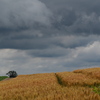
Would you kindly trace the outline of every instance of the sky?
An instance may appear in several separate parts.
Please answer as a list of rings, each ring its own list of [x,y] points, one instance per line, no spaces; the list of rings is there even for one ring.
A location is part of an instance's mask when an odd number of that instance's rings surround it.
[[[92,0],[94,1],[88,0],[0,0],[0,75],[6,75],[7,72],[11,70],[15,70],[19,75],[23,74],[46,73],[53,72],[72,71],[78,69],[97,67],[100,67],[100,10],[99,12],[100,6],[100,0]]]

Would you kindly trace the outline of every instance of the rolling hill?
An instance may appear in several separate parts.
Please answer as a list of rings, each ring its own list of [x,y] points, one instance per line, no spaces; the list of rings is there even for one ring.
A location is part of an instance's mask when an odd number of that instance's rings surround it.
[[[29,75],[19,75],[18,77],[10,79],[11,80],[0,81],[0,100],[100,100],[100,80],[100,68],[89,68],[87,69],[81,69],[75,70],[71,72],[66,72],[48,73],[33,74]]]

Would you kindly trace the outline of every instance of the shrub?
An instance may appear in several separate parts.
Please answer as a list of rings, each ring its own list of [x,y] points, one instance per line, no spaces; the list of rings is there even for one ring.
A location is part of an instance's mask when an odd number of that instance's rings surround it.
[[[10,71],[7,73],[5,74],[7,75],[11,78],[17,77],[18,76],[16,72],[17,71]]]

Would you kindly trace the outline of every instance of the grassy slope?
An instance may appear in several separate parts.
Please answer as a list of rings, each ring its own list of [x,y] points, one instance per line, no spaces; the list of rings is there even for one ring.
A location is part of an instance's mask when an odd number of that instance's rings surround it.
[[[5,79],[9,77],[6,76],[0,76],[0,81]]]
[[[90,68],[88,69],[84,69],[76,70],[72,72],[68,72],[50,73],[37,74],[27,75],[19,75],[19,76],[8,81],[1,81],[0,84],[0,90],[4,90],[2,91],[0,91],[0,100],[100,100],[100,94],[99,96],[100,91],[99,87],[100,83],[100,68]]]

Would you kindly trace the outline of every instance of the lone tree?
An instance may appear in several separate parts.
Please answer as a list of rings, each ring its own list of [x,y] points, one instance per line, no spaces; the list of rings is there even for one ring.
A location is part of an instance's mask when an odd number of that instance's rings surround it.
[[[7,73],[5,74],[7,75],[11,78],[14,78],[18,76],[16,72],[17,71],[10,71]]]

